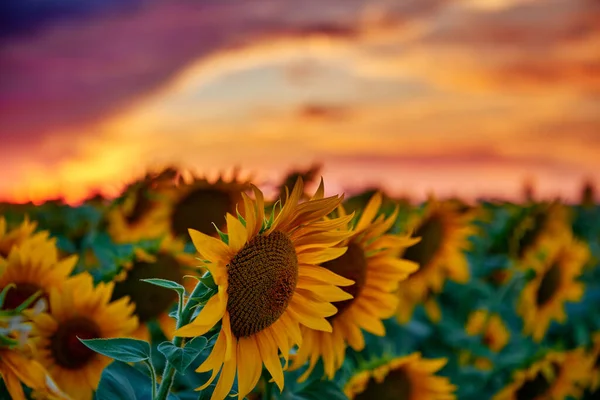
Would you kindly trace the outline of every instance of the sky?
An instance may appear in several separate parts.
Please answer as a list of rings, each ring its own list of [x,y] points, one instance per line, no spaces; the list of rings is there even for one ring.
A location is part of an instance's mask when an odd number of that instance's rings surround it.
[[[0,11],[0,199],[18,202],[42,200],[59,196],[76,203],[96,190],[114,196],[125,183],[143,174],[149,168],[175,163],[212,177],[237,167],[264,183],[277,182],[291,169],[321,163],[327,192],[353,192],[378,185],[391,194],[406,194],[416,199],[432,192],[439,196],[520,198],[525,180],[534,182],[536,196],[578,200],[584,179],[600,184],[600,4],[597,0],[414,0],[392,1],[339,0],[323,1],[258,0],[253,2],[204,0],[3,0]]]

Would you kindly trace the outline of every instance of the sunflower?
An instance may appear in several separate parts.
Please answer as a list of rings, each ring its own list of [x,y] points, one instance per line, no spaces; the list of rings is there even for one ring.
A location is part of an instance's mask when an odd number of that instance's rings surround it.
[[[343,255],[348,248],[334,246],[351,236],[352,232],[338,230],[347,225],[354,215],[327,220],[322,220],[342,202],[344,196],[324,198],[323,180],[314,196],[306,202],[299,204],[304,185],[300,178],[290,196],[286,197],[285,205],[272,214],[272,220],[265,220],[263,194],[254,186],[255,201],[243,194],[244,211],[243,222],[227,213],[228,244],[190,228],[191,238],[218,287],[218,294],[211,298],[193,321],[175,332],[176,336],[189,337],[203,335],[221,321],[219,335],[210,355],[196,371],[201,372],[213,371],[210,379],[198,391],[210,385],[220,371],[220,377],[211,399],[224,399],[230,391],[237,372],[239,400],[249,393],[258,381],[264,364],[279,388],[283,390],[284,378],[279,356],[280,351],[287,365],[291,347],[302,342],[300,325],[331,332],[333,328],[326,319],[338,311],[330,302],[351,299],[350,295],[337,286],[350,286],[355,282],[342,277],[318,265]]]
[[[463,284],[470,279],[469,266],[464,251],[470,248],[469,236],[476,232],[475,228],[469,223],[472,217],[468,214],[460,214],[452,204],[439,202],[431,197],[422,216],[415,218],[408,223],[409,231],[414,231],[414,236],[420,238],[419,242],[404,251],[402,258],[415,262],[419,265],[419,269],[408,278],[400,283],[398,292],[402,298],[398,313],[400,320],[410,319],[413,307],[431,297],[431,293],[440,293],[447,278]]]
[[[217,180],[212,182],[205,178],[195,177],[189,182],[183,182],[164,191],[160,204],[160,212],[167,217],[160,221],[163,230],[169,232],[174,238],[185,240],[189,238],[187,229],[193,229],[209,235],[217,236],[213,224],[220,228],[225,228],[224,217],[226,213],[236,214],[236,206],[242,199],[241,194],[249,189],[249,181],[239,180],[238,172],[235,170],[232,180],[227,180],[221,175]]]
[[[148,341],[151,337],[147,322],[156,320],[161,329],[167,338],[171,339],[175,328],[176,321],[168,315],[171,309],[177,302],[177,292],[141,281],[141,279],[159,278],[173,281],[183,285],[191,293],[196,283],[195,279],[184,280],[184,276],[190,273],[199,271],[194,267],[197,262],[193,256],[183,252],[183,245],[179,242],[165,238],[160,241],[160,246],[157,251],[151,252],[140,248],[136,248],[134,261],[124,265],[122,271],[114,278],[115,284],[112,294],[112,301],[128,296],[135,306],[135,314],[139,320],[139,328],[131,335],[136,338]]]
[[[535,277],[526,284],[520,296],[518,310],[524,321],[524,333],[532,335],[533,339],[538,342],[542,340],[552,320],[562,323],[566,320],[564,306],[566,302],[578,302],[584,294],[584,283],[577,281],[590,255],[589,247],[584,243],[579,241],[571,235],[546,248],[548,252],[543,260],[538,257],[536,262],[530,265],[535,273]]]
[[[535,206],[516,226],[509,243],[509,251],[512,257],[522,265],[529,263],[541,249],[551,245],[554,241],[563,236],[568,234],[570,230],[569,217],[566,207],[557,202],[547,204],[543,203]]]
[[[114,283],[100,283],[94,288],[92,276],[84,272],[71,278],[64,283],[62,289],[52,288],[49,295],[50,311],[32,316],[33,328],[31,335],[37,350],[37,358],[66,393],[77,400],[85,400],[92,399],[93,391],[97,388],[103,369],[111,363],[112,359],[99,354],[86,347],[78,339],[127,337],[138,327],[137,317],[133,316],[134,305],[129,303],[129,298],[122,298],[114,302],[110,301]]]
[[[116,243],[134,243],[147,238],[157,238],[165,235],[165,230],[157,221],[165,220],[168,216],[167,210],[160,207],[160,191],[153,187],[152,181],[144,180],[131,186],[125,193],[122,202],[115,202],[108,210],[106,214],[107,225],[106,230]]]
[[[501,351],[506,345],[510,338],[510,333],[499,315],[483,310],[476,310],[469,315],[465,329],[468,335],[473,336],[480,336],[483,345],[491,351],[496,353]],[[480,357],[476,357],[473,361],[476,366],[484,370],[488,370],[492,368],[491,362],[486,358]]]
[[[577,349],[566,352],[558,352],[552,351],[548,353],[541,359],[533,363],[526,369],[517,371],[513,374],[512,381],[494,396],[492,400],[561,400],[571,396],[575,398],[581,398],[583,387],[589,379],[589,363],[582,349]]]
[[[48,237],[48,232],[44,232],[34,233],[37,227],[37,223],[31,221],[26,217],[24,221],[16,228],[9,230],[5,218],[0,215],[0,260],[4,259],[8,257],[12,247],[20,244],[28,240],[45,241]]]
[[[386,219],[383,214],[376,218],[382,202],[382,195],[378,192],[370,200],[360,218],[354,227],[341,227],[352,232],[352,236],[337,245],[349,248],[342,256],[322,264],[323,268],[354,281],[353,285],[343,288],[354,298],[333,303],[339,311],[328,319],[333,329],[329,332],[302,327],[303,344],[296,355],[291,370],[298,369],[310,359],[310,366],[299,380],[304,381],[313,370],[319,357],[323,359],[326,375],[331,380],[344,361],[346,342],[356,351],[362,350],[365,344],[361,329],[378,336],[384,336],[386,331],[381,321],[393,316],[397,308],[398,298],[395,293],[398,283],[419,267],[416,263],[402,260],[397,257],[402,250],[419,240],[410,237],[385,234],[396,221],[398,208]],[[344,206],[339,206],[339,215],[347,216]]]
[[[347,397],[352,400],[372,399],[385,400],[448,400],[456,398],[455,394],[456,386],[451,384],[448,378],[434,375],[447,363],[447,359],[424,359],[419,352],[389,360],[381,365],[374,368],[365,370],[353,376],[344,387],[344,391]]]
[[[15,400],[25,400],[26,398],[22,385],[23,384],[39,394],[43,394],[45,398],[60,399],[70,399],[60,391],[55,383],[41,364],[33,358],[33,347],[28,337],[32,327],[30,322],[21,314],[14,310],[0,311],[0,381],[4,381],[6,387],[11,398]],[[42,312],[46,306],[45,301],[37,301],[31,312],[36,313]],[[6,294],[8,289],[0,291],[0,300],[3,294]]]
[[[58,251],[55,245],[55,239],[48,239],[44,241],[32,239],[24,242],[17,246],[13,246],[6,260],[0,259],[0,291],[11,283],[16,285],[9,289],[2,307],[4,309],[15,309],[35,293],[41,291],[42,298],[48,298],[49,291],[53,288],[60,289],[73,270],[77,262],[77,256],[72,256],[59,260]]]
[[[396,313],[396,318],[401,324],[405,324],[410,321],[417,306],[421,305],[430,321],[437,324],[442,318],[442,312],[437,301],[437,294],[431,290],[429,290],[424,294],[425,295],[399,291],[398,294],[398,305]]]
[[[591,373],[590,386],[590,391],[593,392],[600,390],[600,333],[596,333],[593,337],[593,344],[590,355],[590,364],[593,365]]]

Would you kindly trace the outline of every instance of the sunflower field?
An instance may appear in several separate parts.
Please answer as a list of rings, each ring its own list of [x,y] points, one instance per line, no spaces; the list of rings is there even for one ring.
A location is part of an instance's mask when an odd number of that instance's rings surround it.
[[[131,183],[113,200],[98,195],[74,207],[57,200],[38,205],[0,203],[0,399],[147,400],[236,399],[292,400],[327,399],[425,400],[434,399],[600,399],[600,206],[595,202],[593,186],[585,187],[579,204],[529,199],[519,204],[499,201],[466,202],[458,198],[442,199],[431,196],[422,204],[389,196],[376,188],[354,196],[325,196],[324,183],[315,170],[291,174],[279,186],[279,196],[268,196],[248,179],[238,178],[210,180],[176,168],[167,168]]]

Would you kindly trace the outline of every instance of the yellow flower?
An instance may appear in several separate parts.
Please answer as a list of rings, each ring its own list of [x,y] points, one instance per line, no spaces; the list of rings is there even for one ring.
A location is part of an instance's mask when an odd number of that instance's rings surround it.
[[[254,187],[255,201],[243,194],[244,222],[227,213],[228,244],[198,231],[190,229],[191,238],[218,287],[218,293],[209,300],[194,321],[176,331],[175,335],[185,337],[204,335],[221,320],[219,335],[210,355],[196,372],[213,371],[212,376],[199,390],[210,385],[220,370],[220,377],[211,399],[224,399],[229,393],[237,372],[239,400],[243,399],[259,381],[263,363],[281,390],[284,384],[283,369],[280,362],[279,351],[287,363],[291,347],[302,342],[300,325],[331,332],[332,328],[326,319],[338,311],[330,302],[344,300],[352,297],[337,286],[348,286],[354,283],[318,265],[339,257],[346,251],[345,247],[332,247],[349,237],[352,233],[338,230],[349,222],[353,215],[330,220],[322,220],[341,203],[342,199],[336,196],[324,198],[323,181],[310,201],[298,204],[303,191],[303,184],[300,178],[284,206],[274,214],[272,222],[265,222],[263,194]]]
[[[106,213],[107,231],[115,243],[135,243],[145,239],[155,239],[164,236],[166,233],[162,225],[158,222],[167,218],[166,210],[160,208],[160,199],[161,193],[156,189],[152,187],[151,182],[147,181],[142,181],[134,185],[126,191],[122,202],[112,204]]]
[[[400,322],[405,323],[412,317],[412,313],[415,306],[431,298],[432,293],[440,293],[447,278],[460,283],[466,283],[470,278],[470,272],[468,262],[464,253],[471,245],[468,239],[475,232],[475,228],[470,224],[471,215],[459,213],[452,204],[439,202],[431,198],[422,217],[414,218],[408,225],[410,231],[414,231],[414,236],[421,239],[418,243],[406,249],[402,255],[404,259],[415,262],[419,265],[419,269],[399,284],[399,290],[400,302],[397,316]],[[435,313],[432,308],[433,319]]]
[[[215,181],[211,182],[205,178],[194,177],[192,181],[184,183],[164,191],[160,206],[161,214],[167,216],[161,221],[161,226],[174,237],[180,239],[188,239],[188,229],[193,229],[209,235],[216,236],[216,232],[213,224],[220,228],[226,229],[224,217],[226,213],[236,214],[236,206],[242,199],[241,194],[250,188],[249,182],[238,180],[238,175],[235,171],[233,178],[227,182],[222,175]]]
[[[47,232],[34,233],[36,229],[37,225],[35,222],[31,222],[27,217],[20,226],[9,231],[4,217],[0,216],[0,261],[8,257],[12,248],[15,246],[19,245],[28,240],[42,241],[47,240],[48,236]]]
[[[541,204],[534,208],[531,213],[520,222],[516,228],[512,238],[510,238],[510,252],[513,258],[517,260],[520,265],[525,267],[530,263],[534,261],[538,253],[547,246],[551,246],[558,238],[569,234],[570,230],[569,221],[569,216],[566,208],[559,203]]]
[[[397,210],[386,220],[382,214],[376,219],[382,200],[381,194],[377,193],[371,199],[355,227],[342,227],[352,232],[352,236],[342,242],[338,246],[347,246],[348,250],[341,256],[333,260],[325,262],[321,266],[341,276],[353,280],[356,284],[343,288],[344,291],[352,295],[352,299],[334,303],[339,312],[328,319],[334,329],[329,332],[302,327],[303,343],[294,359],[292,370],[298,369],[310,359],[310,366],[299,380],[303,381],[310,375],[320,357],[324,360],[325,374],[331,380],[341,366],[344,360],[347,343],[356,351],[362,350],[365,344],[361,328],[375,335],[384,336],[386,332],[381,320],[393,317],[397,307],[398,298],[395,292],[399,283],[418,268],[418,264],[399,259],[398,255],[402,250],[418,241],[409,237],[386,234],[397,218]],[[342,217],[347,214],[341,205],[338,212]]]
[[[0,380],[3,380],[12,400],[26,400],[22,385],[23,383],[35,392],[56,400],[70,400],[68,396],[61,392],[42,365],[32,357],[32,346],[28,336],[32,327],[30,322],[22,315],[5,311],[0,316],[0,336],[4,337],[3,343],[13,342],[5,348],[0,344]],[[35,314],[43,311],[45,305],[44,301],[38,301],[32,312]]]
[[[190,293],[198,282],[194,279],[184,280],[184,276],[198,271],[194,266],[197,261],[194,257],[183,252],[183,243],[166,238],[161,241],[160,247],[156,253],[149,253],[141,249],[136,249],[136,257],[133,263],[125,266],[122,272],[115,279],[115,284],[111,300],[116,300],[126,296],[130,298],[135,307],[135,313],[139,320],[139,328],[131,335],[138,339],[150,341],[150,333],[147,323],[156,320],[167,338],[172,339],[176,321],[168,315],[170,310],[177,302],[178,295],[175,291],[150,284],[140,280],[154,278],[170,280],[183,285]]]
[[[448,378],[434,375],[446,364],[447,359],[423,359],[419,353],[413,353],[406,356],[396,358],[382,365],[371,370],[365,370],[353,376],[345,386],[344,391],[347,397],[352,400],[368,400],[372,399],[383,400],[451,400],[455,399],[456,386],[452,385]]]
[[[22,387],[22,383],[31,388],[40,395],[44,394],[44,397],[59,400],[70,400],[69,396],[61,392],[48,373],[40,363],[29,356],[13,349],[4,349],[0,348],[0,377],[4,382],[10,395],[13,400],[25,400],[26,398]]]
[[[533,339],[538,342],[542,340],[550,324],[554,320],[563,324],[567,317],[564,310],[565,302],[575,302],[580,300],[584,292],[584,283],[577,281],[590,255],[587,245],[570,235],[547,247],[548,255],[542,260],[538,259],[532,266],[536,275],[524,288],[519,299],[518,310],[524,321],[524,333],[532,335]]]
[[[600,333],[596,333],[593,337],[593,346],[591,350],[590,359],[590,364],[593,365],[591,373],[590,387],[590,391],[593,392],[600,390]]]
[[[138,326],[137,318],[133,315],[134,305],[129,304],[129,298],[123,298],[113,302],[110,301],[114,283],[101,283],[94,287],[92,277],[87,272],[75,276],[66,281],[61,290],[52,287],[49,298],[50,311],[32,317],[33,324],[32,339],[37,350],[36,357],[49,372],[60,388],[73,398],[79,400],[90,400],[99,382],[103,369],[111,363],[112,359],[94,352],[81,343],[78,339],[128,337]]]
[[[60,289],[63,284],[72,271],[77,261],[77,256],[71,256],[60,261],[58,251],[55,245],[55,239],[39,240],[25,240],[19,245],[13,247],[7,259],[0,259],[0,290],[12,283],[17,286],[8,290],[3,309],[15,309],[35,293],[41,290],[41,297],[47,299],[50,290],[54,288]]]
[[[475,310],[469,317],[465,329],[468,335],[475,336],[480,335],[483,344],[493,352],[499,352],[505,347],[509,340],[510,334],[499,315],[491,313],[485,310]],[[476,357],[473,361],[478,368],[487,370],[492,368],[492,364],[488,359],[480,357]]]
[[[583,387],[589,379],[589,362],[580,348],[565,353],[555,352],[550,352],[543,358],[533,363],[527,369],[516,371],[513,375],[512,382],[494,396],[492,400],[519,400],[523,399],[540,400],[562,400],[570,396],[581,398]]]

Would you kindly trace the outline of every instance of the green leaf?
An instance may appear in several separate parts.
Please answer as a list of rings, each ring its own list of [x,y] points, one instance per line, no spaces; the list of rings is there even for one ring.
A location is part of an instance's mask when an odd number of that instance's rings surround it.
[[[194,360],[205,348],[207,344],[207,338],[200,336],[193,339],[186,344],[184,348],[177,347],[173,343],[166,341],[159,344],[158,349],[174,367],[179,372],[183,374],[184,372]]]
[[[150,344],[141,340],[129,338],[112,338],[110,339],[79,339],[82,343],[92,350],[96,352],[119,361],[126,362],[139,362],[147,360],[150,358]]]
[[[16,287],[16,284],[13,283],[9,283],[4,287],[0,293],[0,309],[4,303],[5,298],[9,290]]]
[[[118,361],[113,363],[104,369],[95,396],[94,400],[148,400],[152,398],[150,377],[134,367]],[[178,396],[169,393],[168,400],[179,400]]]
[[[174,290],[175,291],[181,296],[185,293],[185,288],[180,284],[176,282],[168,280],[157,278],[152,278],[150,279],[140,279],[141,281],[165,288]]]

